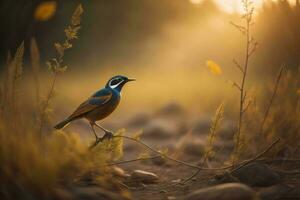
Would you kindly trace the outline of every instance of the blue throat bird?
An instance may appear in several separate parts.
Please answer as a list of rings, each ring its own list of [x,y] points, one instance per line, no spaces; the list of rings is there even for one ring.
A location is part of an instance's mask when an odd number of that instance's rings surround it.
[[[78,119],[84,118],[88,120],[95,136],[97,141],[106,137],[112,137],[112,133],[96,123],[96,122],[105,118],[111,114],[115,110],[119,103],[121,99],[121,91],[123,87],[126,83],[131,81],[135,81],[135,79],[130,79],[122,75],[118,75],[113,77],[109,80],[104,88],[98,91],[94,94],[91,97],[81,104],[79,106],[70,116],[61,122],[57,124],[54,128],[59,129],[63,128],[71,122]],[[101,138],[98,137],[95,131],[94,126],[96,126],[105,132],[105,135]]]

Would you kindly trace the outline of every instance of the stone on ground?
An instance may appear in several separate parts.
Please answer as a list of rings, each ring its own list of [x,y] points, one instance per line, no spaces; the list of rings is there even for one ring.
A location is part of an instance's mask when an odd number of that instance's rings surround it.
[[[260,189],[259,195],[262,200],[274,200],[281,199],[291,192],[294,189],[289,186],[284,184],[280,184],[265,188],[264,187],[261,191]]]
[[[237,183],[226,183],[228,184],[223,184],[210,187],[197,190],[188,195],[185,199],[188,200],[257,200],[259,199],[254,190],[253,190],[249,187],[243,184]]]
[[[259,187],[265,187],[277,184],[280,182],[280,176],[266,165],[254,162],[253,162],[232,173],[233,176],[239,179],[239,181],[250,186]]]
[[[159,178],[156,174],[149,172],[141,170],[134,170],[131,175],[131,177],[132,181],[139,182],[147,184],[157,183],[159,179]]]

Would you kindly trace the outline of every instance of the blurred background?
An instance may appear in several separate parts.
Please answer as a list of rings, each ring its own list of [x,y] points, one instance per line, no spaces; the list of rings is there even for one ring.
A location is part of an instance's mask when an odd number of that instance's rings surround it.
[[[251,0],[255,8],[250,34],[259,45],[250,60],[244,93],[238,90],[243,75],[235,64],[234,59],[244,68],[246,43],[246,37],[236,27],[246,25],[243,4],[250,1],[234,0],[0,0],[0,189],[0,199],[96,199],[93,195],[108,192],[131,199],[129,189],[135,199],[160,199],[169,193],[161,191],[162,185],[155,189],[155,195],[142,184],[142,190],[133,190],[122,182],[134,180],[133,169],[144,169],[159,175],[163,183],[179,183],[192,174],[183,165],[171,164],[163,156],[148,162],[135,162],[118,169],[121,180],[107,170],[116,170],[103,164],[113,161],[148,157],[152,154],[137,144],[139,139],[162,153],[200,166],[219,167],[253,157],[254,162],[263,155],[258,152],[268,153],[267,158],[282,158],[283,162],[278,163],[281,170],[284,162],[292,164],[280,172],[290,174],[288,185],[297,184],[294,191],[298,191],[300,180],[295,178],[300,166],[286,160],[299,158],[300,122],[300,25],[300,0]],[[94,143],[94,136],[87,122],[79,119],[63,130],[54,130],[53,126],[68,116],[91,95],[103,87],[110,78],[119,74],[138,80],[128,83],[122,91],[122,100],[118,108],[109,117],[98,123],[117,134],[124,134],[136,143],[124,141],[117,136],[114,140],[101,143],[91,152],[89,146]],[[184,196],[203,186],[202,180],[175,190],[174,196]],[[262,171],[258,179],[266,175],[266,179],[272,179]],[[270,144],[274,145],[272,151],[264,149]],[[101,187],[90,190],[94,184]],[[276,147],[274,142],[283,139]],[[104,133],[97,129],[99,137]],[[211,185],[210,177],[205,184]],[[115,197],[103,199],[124,199]],[[239,110],[240,103],[245,105]],[[200,172],[209,175],[206,170]],[[297,172],[291,173],[294,168]],[[285,189],[290,194],[290,189]]]
[[[26,65],[30,59],[28,50],[31,38],[36,38],[41,57],[41,69],[47,71],[45,61],[55,56],[54,42],[63,40],[64,36],[63,30],[67,25],[74,9],[79,3],[83,3],[84,11],[82,26],[79,35],[72,48],[65,53],[64,61],[69,68],[67,72],[59,78],[57,85],[58,90],[55,103],[55,111],[60,119],[69,113],[80,103],[95,91],[102,87],[111,76],[118,74],[123,74],[137,79],[138,81],[127,86],[123,93],[124,98],[119,110],[112,117],[125,116],[134,112],[151,112],[170,103],[175,103],[197,115],[202,112],[213,111],[223,100],[233,103],[239,93],[227,82],[240,80],[238,72],[232,61],[234,57],[242,64],[244,52],[244,36],[232,26],[229,22],[242,23],[241,16],[243,9],[241,1],[237,0],[121,0],[57,1],[53,15],[45,20],[38,19],[34,14],[37,8],[43,1],[39,0],[20,0],[16,3],[10,0],[2,0],[0,4],[1,14],[0,19],[1,31],[0,62],[5,63],[9,51],[13,54],[22,41],[25,40],[25,66],[24,73],[30,75],[30,71]],[[267,80],[273,80],[282,63],[286,63],[289,69],[296,71],[300,61],[300,28],[299,24],[300,14],[300,5],[298,0],[255,0],[255,23],[253,27],[253,36],[259,44],[259,48],[250,63],[249,86],[267,86]],[[211,60],[220,65],[223,73],[219,76],[214,76],[209,73],[206,66],[207,60]],[[45,77],[41,83],[46,90],[49,84]]]

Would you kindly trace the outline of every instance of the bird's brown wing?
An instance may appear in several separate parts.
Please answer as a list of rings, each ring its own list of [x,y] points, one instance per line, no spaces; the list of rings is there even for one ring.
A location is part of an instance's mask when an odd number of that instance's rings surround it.
[[[109,101],[112,97],[112,93],[110,92],[104,95],[98,96],[93,96],[91,97],[86,101],[79,105],[79,106],[69,117],[69,119],[72,119],[83,116],[85,114],[97,108],[98,107],[103,105]]]

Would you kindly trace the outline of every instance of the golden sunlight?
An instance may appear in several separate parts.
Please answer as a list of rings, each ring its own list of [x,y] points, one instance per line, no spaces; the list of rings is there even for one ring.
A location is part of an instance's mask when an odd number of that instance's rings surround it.
[[[233,13],[235,12],[242,13],[243,11],[243,5],[242,1],[238,0],[214,0],[221,9],[229,13]],[[256,8],[260,8],[263,4],[263,3],[267,1],[263,0],[252,0],[255,7]],[[203,0],[190,0],[191,3],[197,5],[203,2]],[[289,0],[290,3],[293,4],[295,3],[295,0]],[[271,1],[277,1],[275,0],[268,0]]]
[[[221,0],[215,0],[220,7],[222,9],[226,11],[231,13],[236,12],[242,13],[243,11],[243,3],[239,0],[225,0],[227,1]],[[252,0],[255,7],[258,8],[263,4],[264,0]]]
[[[201,3],[203,0],[191,0],[189,1],[193,4],[197,4],[196,5]]]

